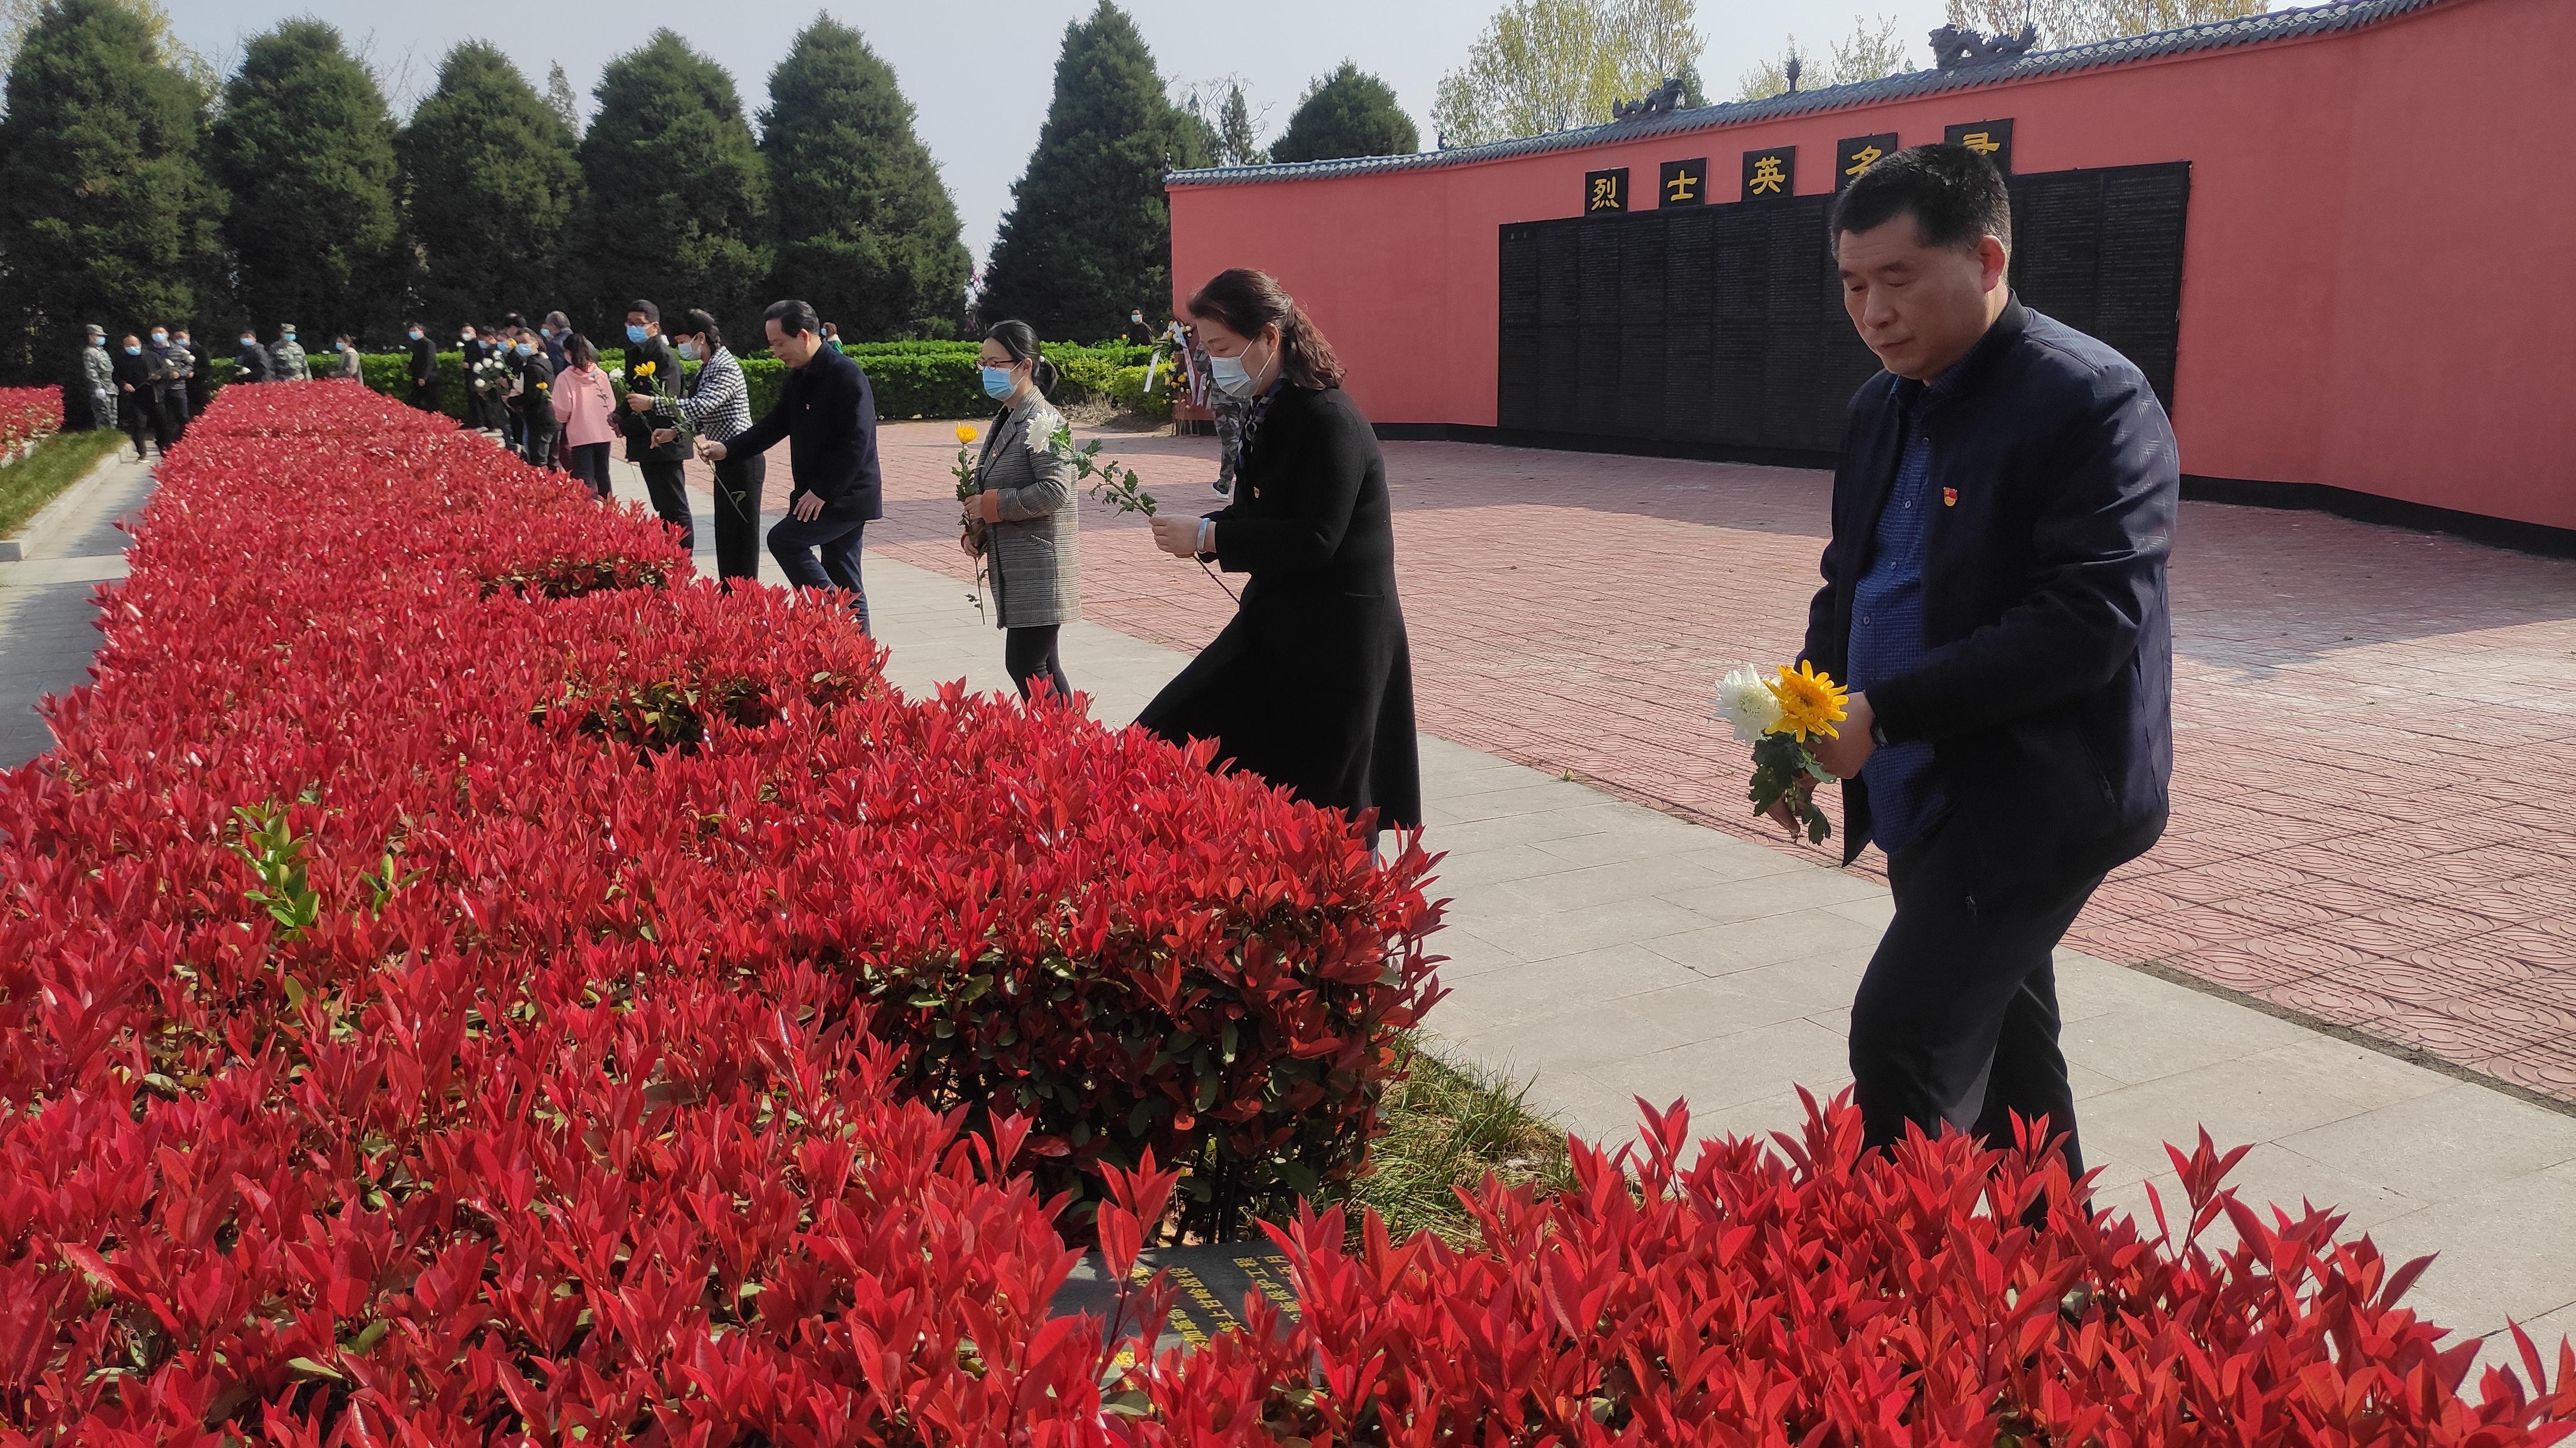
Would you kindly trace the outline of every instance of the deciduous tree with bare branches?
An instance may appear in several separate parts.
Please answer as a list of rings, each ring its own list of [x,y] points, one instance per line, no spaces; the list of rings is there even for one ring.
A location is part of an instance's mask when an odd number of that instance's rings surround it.
[[[1696,61],[1706,41],[1695,25],[1695,0],[1507,0],[1471,47],[1465,65],[1443,77],[1436,95],[1432,118],[1446,145],[1464,145],[1561,130],[1609,120],[1613,104],[1650,93],[1667,78],[1683,78],[1685,102],[1696,102]]]

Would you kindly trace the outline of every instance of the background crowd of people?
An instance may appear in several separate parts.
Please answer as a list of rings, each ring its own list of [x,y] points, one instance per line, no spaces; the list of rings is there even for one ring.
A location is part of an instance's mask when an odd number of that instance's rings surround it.
[[[147,445],[165,454],[181,438],[192,418],[202,411],[215,382],[215,369],[206,350],[192,340],[187,325],[155,324],[146,335],[127,334],[111,347],[104,327],[88,325],[80,366],[87,390],[92,427],[124,430],[132,441],[138,461],[148,456]],[[274,340],[263,343],[250,325],[240,330],[228,385],[307,382],[318,375],[350,379],[363,377],[362,361],[349,335],[334,338],[334,359],[317,368],[291,321],[277,326]]]

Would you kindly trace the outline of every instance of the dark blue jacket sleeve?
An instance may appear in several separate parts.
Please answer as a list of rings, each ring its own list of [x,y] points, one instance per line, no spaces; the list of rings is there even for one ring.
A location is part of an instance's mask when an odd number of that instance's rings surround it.
[[[1928,654],[1915,668],[1868,691],[1874,714],[1890,739],[1938,741],[1993,729],[2100,688],[2131,660],[2161,585],[2179,503],[2178,457],[2170,426],[2143,378],[2132,370],[2096,373],[2088,405],[2059,444],[2067,464],[2041,505],[2032,536],[2031,587],[2023,599],[1983,627]]]
[[[792,371],[784,381],[770,411],[747,430],[722,444],[728,457],[747,457],[766,451],[788,436],[793,415],[793,406],[801,391],[799,379]]]

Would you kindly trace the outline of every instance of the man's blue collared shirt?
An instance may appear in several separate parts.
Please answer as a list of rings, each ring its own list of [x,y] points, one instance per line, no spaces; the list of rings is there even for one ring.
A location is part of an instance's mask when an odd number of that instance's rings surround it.
[[[1928,388],[1910,381],[1899,388],[1905,439],[1892,488],[1877,523],[1868,569],[1855,585],[1847,659],[1847,686],[1857,693],[1912,670],[1924,657],[1923,576],[1927,542],[1937,501],[1932,484],[1931,444],[1920,422]],[[1939,787],[1929,775],[1934,749],[1926,742],[1904,742],[1877,749],[1864,768],[1873,837],[1890,857],[1926,836],[1945,806]]]

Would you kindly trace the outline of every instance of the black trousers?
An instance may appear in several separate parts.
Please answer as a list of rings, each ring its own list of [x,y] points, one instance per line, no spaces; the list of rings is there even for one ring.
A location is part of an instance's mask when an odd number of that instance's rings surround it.
[[[602,442],[574,446],[568,449],[568,471],[576,478],[587,483],[601,501],[606,501],[612,496],[612,485],[609,473],[611,443]]]
[[[655,513],[666,523],[679,531],[679,543],[684,550],[694,550],[695,539],[693,517],[685,483],[684,463],[679,459],[648,456],[638,461]]]
[[[1049,682],[1058,701],[1069,698],[1072,691],[1059,659],[1060,625],[1009,627],[1005,640],[1005,664],[1023,699],[1030,697],[1036,682]]]
[[[753,454],[740,457],[729,456],[713,465],[716,496],[714,504],[715,548],[720,579],[729,582],[736,579],[756,581],[762,546],[760,531],[761,502],[765,479],[765,455]]]
[[[1878,1148],[1901,1140],[1908,1122],[1935,1136],[1947,1126],[2007,1148],[2013,1140],[2012,1117],[2047,1118],[2050,1134],[2060,1134],[2070,1174],[2083,1171],[2073,1097],[2059,1038],[2061,1021],[2054,983],[2053,951],[2111,867],[2144,851],[2163,828],[2163,815],[2073,857],[2037,855],[2002,903],[1991,900],[1995,882],[1979,868],[1978,839],[1952,820],[1888,861],[1896,913],[1856,992],[1848,1048],[1867,1145]]]
[[[556,440],[556,427],[549,411],[542,416],[534,414],[518,419],[521,435],[521,454],[524,460],[533,466],[546,467],[551,464]]]
[[[156,444],[164,453],[181,438],[190,419],[188,400],[183,390],[164,387],[153,410]]]
[[[147,435],[157,439],[160,429],[157,404],[147,391],[123,395],[120,413],[125,430],[135,448],[138,461],[145,455]]]
[[[842,591],[863,632],[873,633],[862,577],[862,565],[865,521],[821,517],[802,521],[791,513],[769,529],[768,546],[790,585],[799,589]],[[791,489],[791,502],[798,495]]]

